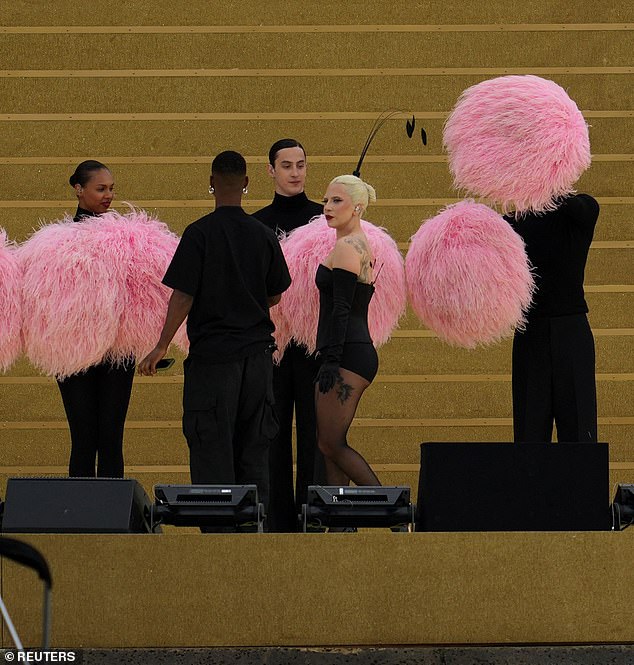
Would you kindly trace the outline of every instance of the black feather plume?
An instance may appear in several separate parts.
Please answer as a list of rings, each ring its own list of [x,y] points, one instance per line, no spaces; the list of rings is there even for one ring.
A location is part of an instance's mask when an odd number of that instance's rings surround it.
[[[366,154],[373,140],[378,132],[387,120],[397,115],[402,115],[405,113],[399,110],[383,111],[375,121],[369,133],[362,151],[359,160],[355,169],[352,174],[360,178],[361,167]],[[406,120],[406,131],[409,138],[411,139],[415,130],[416,122],[415,116],[413,114],[410,120]],[[423,145],[427,145],[427,136],[424,128],[421,128],[421,137]]]
[[[412,138],[415,127],[416,122],[415,117],[416,116],[412,115],[412,120],[407,120],[406,123],[406,130],[407,134],[410,139]]]
[[[388,111],[381,113],[375,121],[373,126],[367,138],[356,168],[353,172],[353,175],[360,177],[360,171],[363,160],[374,138],[385,122],[392,117],[400,113],[400,111]]]

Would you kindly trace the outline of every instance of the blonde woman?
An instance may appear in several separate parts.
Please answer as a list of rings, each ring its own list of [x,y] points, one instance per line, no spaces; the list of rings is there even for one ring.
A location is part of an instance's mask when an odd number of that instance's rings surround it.
[[[316,283],[320,293],[320,309],[317,336],[317,349],[322,362],[316,380],[315,398],[318,445],[326,460],[326,477],[329,485],[346,485],[351,480],[357,485],[381,485],[378,479],[364,458],[347,444],[347,434],[362,394],[375,377],[378,367],[378,358],[368,328],[368,307],[374,292],[373,277],[374,259],[361,225],[361,217],[369,203],[377,200],[374,189],[355,175],[343,175],[331,180],[323,200],[325,216],[329,227],[336,230],[336,245],[317,270]]]

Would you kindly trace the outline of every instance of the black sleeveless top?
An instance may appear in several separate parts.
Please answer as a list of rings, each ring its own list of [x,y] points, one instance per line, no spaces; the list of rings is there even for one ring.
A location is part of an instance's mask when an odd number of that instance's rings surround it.
[[[374,285],[357,281],[351,298],[347,298],[347,304],[349,308],[347,314],[347,323],[334,320],[345,315],[339,302],[336,309],[333,291],[333,278],[336,271],[340,270],[349,277],[352,273],[339,269],[331,270],[322,264],[320,264],[317,271],[315,281],[320,293],[320,307],[316,347],[319,352],[329,347],[342,345],[346,343],[373,343],[368,328],[368,307],[375,290]],[[345,339],[335,339],[342,328],[345,329]]]

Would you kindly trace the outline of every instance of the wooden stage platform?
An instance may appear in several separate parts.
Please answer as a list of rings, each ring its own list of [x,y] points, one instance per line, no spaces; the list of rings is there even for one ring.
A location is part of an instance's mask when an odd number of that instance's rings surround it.
[[[349,534],[245,534],[205,535],[172,528],[167,533],[147,535],[33,535],[17,536],[38,548],[49,561],[53,577],[53,646],[67,648],[272,646],[506,644],[573,644],[634,642],[631,602],[634,577],[634,529],[621,532],[397,533],[381,530]],[[26,645],[36,646],[40,639],[42,598],[40,582],[32,571],[2,559],[1,582],[2,596]],[[10,647],[10,637],[5,629],[1,644]]]

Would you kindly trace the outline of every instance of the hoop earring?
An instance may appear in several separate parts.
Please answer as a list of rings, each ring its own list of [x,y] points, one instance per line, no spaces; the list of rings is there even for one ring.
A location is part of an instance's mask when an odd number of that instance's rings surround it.
[[[247,194],[248,192],[248,188],[246,187],[245,186],[242,190],[243,194]]]
[[[215,190],[213,186],[210,186],[208,192],[209,190],[209,194],[214,194]]]

